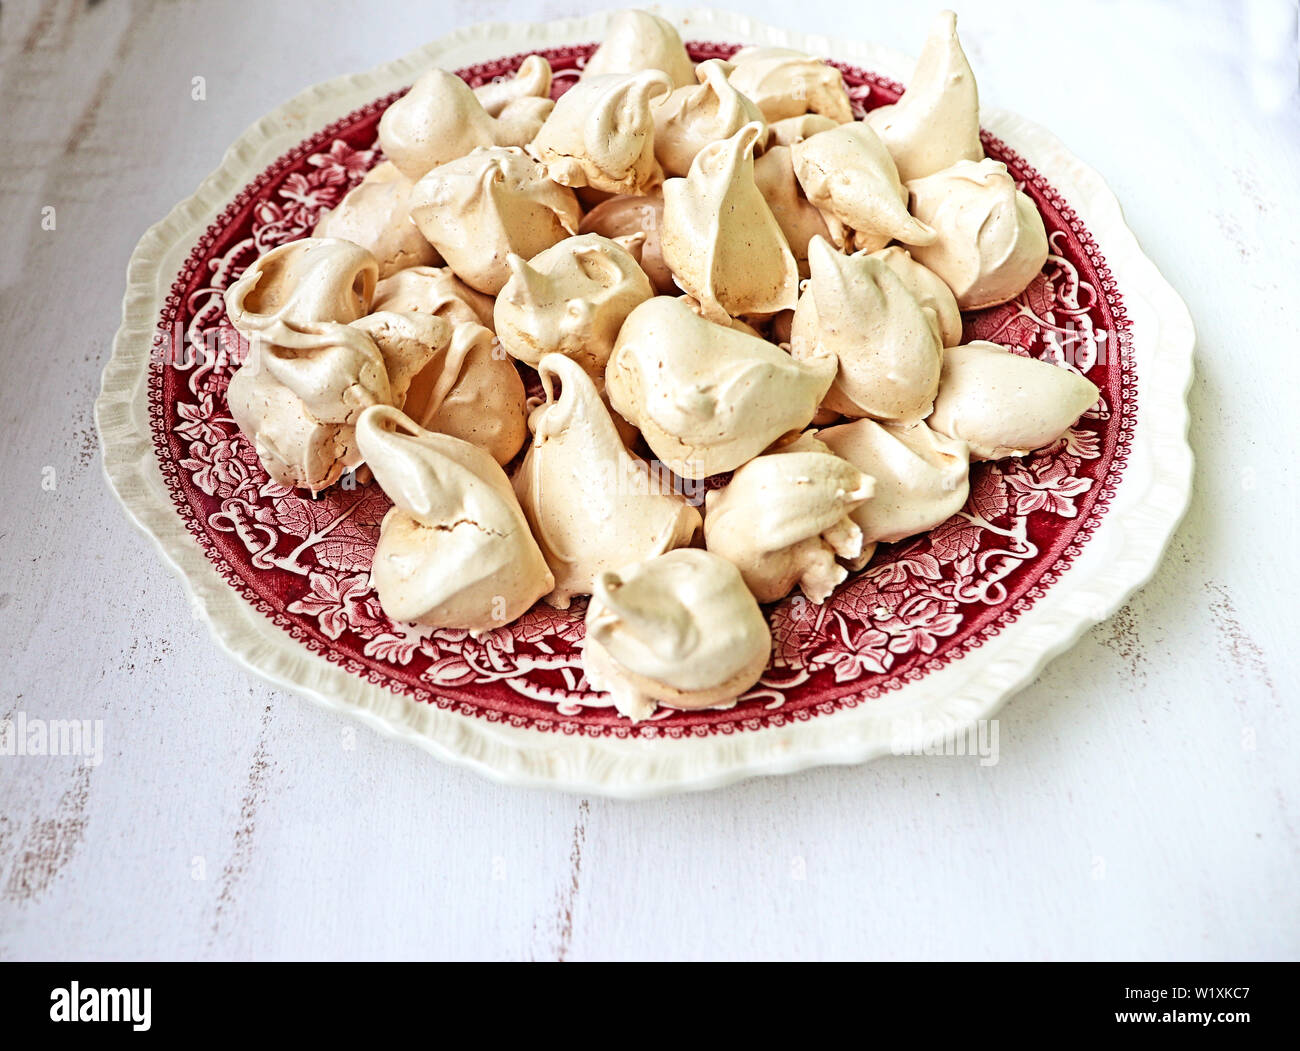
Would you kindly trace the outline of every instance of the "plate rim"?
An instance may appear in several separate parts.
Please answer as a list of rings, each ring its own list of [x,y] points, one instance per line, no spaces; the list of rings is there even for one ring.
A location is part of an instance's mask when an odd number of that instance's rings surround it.
[[[577,18],[535,22],[484,22],[461,28],[366,73],[346,75],[308,88],[254,123],[228,147],[217,169],[143,236],[130,257],[121,319],[94,408],[104,474],[116,499],[184,586],[194,611],[230,658],[267,681],[502,783],[634,799],[718,787],[753,776],[790,773],[816,766],[861,763],[893,751],[896,735],[888,725],[903,711],[951,733],[991,716],[1088,628],[1110,616],[1153,575],[1190,501],[1193,469],[1187,397],[1193,374],[1195,331],[1187,306],[1142,251],[1105,180],[1045,129],[1011,112],[984,108],[980,123],[1027,159],[1063,197],[1095,238],[1126,300],[1141,300],[1154,327],[1149,344],[1133,339],[1141,390],[1129,464],[1116,489],[1116,499],[1083,550],[1097,549],[1102,536],[1122,540],[1121,550],[1081,579],[1078,564],[1068,567],[1024,615],[1005,628],[995,649],[976,648],[954,663],[964,682],[958,694],[949,694],[950,666],[877,700],[788,725],[698,738],[591,737],[580,734],[545,734],[419,702],[364,680],[304,649],[228,586],[177,515],[154,457],[146,401],[153,328],[170,286],[169,259],[186,253],[238,191],[294,144],[357,107],[409,83],[419,71],[439,63],[457,69],[495,56],[597,40],[614,11]],[[905,80],[912,60],[882,46],[781,29],[724,10],[656,8],[690,40],[727,40],[798,48]],[[988,665],[978,684],[969,681],[976,665]],[[1133,470],[1139,458],[1147,465],[1145,481]]]

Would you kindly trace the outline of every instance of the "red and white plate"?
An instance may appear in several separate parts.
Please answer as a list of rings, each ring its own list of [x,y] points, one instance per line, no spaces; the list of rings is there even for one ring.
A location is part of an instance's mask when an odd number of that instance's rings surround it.
[[[386,498],[375,484],[310,500],[270,482],[223,400],[238,345],[224,317],[223,291],[258,254],[300,236],[380,159],[374,140],[380,113],[419,73],[433,64],[459,71],[473,86],[512,71],[527,52],[544,53],[556,71],[555,91],[570,86],[610,16],[530,25],[478,24],[376,70],[314,87],[259,121],[230,148],[220,168],[141,240],[130,263],[123,318],[96,408],[107,476],[128,512],[176,569],[224,648],[257,673],[383,730],[504,781],[631,796],[716,786],[745,776],[870,759],[985,719],[1089,626],[1107,617],[1152,573],[1189,496],[1192,460],[1185,433],[1194,333],[1186,307],[1141,251],[1105,183],[1044,130],[1003,110],[982,113],[986,153],[1005,162],[1044,215],[1052,253],[1041,276],[1014,302],[966,316],[966,338],[989,339],[1081,371],[1102,389],[1102,400],[1060,442],[1027,458],[975,466],[967,507],[928,535],[883,549],[822,607],[794,598],[769,606],[775,659],[758,686],[727,711],[672,712],[633,726],[586,686],[580,660],[584,603],[562,612],[540,604],[520,620],[483,637],[389,622],[367,580]],[[795,47],[836,61],[860,110],[894,101],[912,62],[882,48],[777,30],[735,15],[699,10],[671,12],[694,58],[726,57],[742,43]]]

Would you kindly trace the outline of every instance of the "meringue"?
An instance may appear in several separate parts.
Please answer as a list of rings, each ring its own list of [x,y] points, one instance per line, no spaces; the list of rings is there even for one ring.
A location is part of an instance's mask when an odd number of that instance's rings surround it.
[[[645,11],[633,9],[620,12],[612,17],[605,39],[587,61],[584,68],[583,79],[602,75],[631,73],[646,70],[657,70],[667,74],[674,88],[695,84],[694,66],[675,27],[667,21]]]
[[[449,268],[421,266],[408,268],[380,281],[376,286],[372,304],[372,310],[423,313],[442,318],[456,325],[472,322],[492,329],[494,322],[494,299],[463,284]]]
[[[845,255],[834,250],[825,239],[815,238],[809,245],[810,280],[800,298],[791,327],[791,354],[800,361],[832,353],[839,361],[839,370],[823,404],[829,409],[849,417],[867,416],[892,422],[914,422],[929,415],[939,383],[943,355],[934,311],[925,311],[893,271],[880,260],[868,255]]]
[[[642,196],[625,195],[613,197],[597,205],[585,215],[579,227],[579,234],[595,233],[615,240],[643,233],[644,239],[633,252],[658,294],[677,295],[679,291],[672,277],[671,271],[663,258],[661,243],[664,204],[662,193],[655,192]]]
[[[588,187],[614,194],[641,194],[660,185],[664,175],[655,156],[652,102],[673,90],[670,76],[658,70],[643,70],[635,74],[585,75],[559,101],[528,147],[531,154],[544,164],[550,179],[567,187]]]
[[[736,564],[746,585],[761,603],[782,599],[797,584],[812,603],[823,603],[848,573],[835,559],[860,557],[863,546],[863,532],[850,515],[871,499],[874,486],[873,478],[807,434],[796,441],[754,459],[739,468],[724,488],[707,493],[704,528],[706,548]]]
[[[235,329],[250,340],[261,334],[274,341],[282,334],[292,336],[292,329],[318,322],[348,323],[368,313],[378,278],[378,264],[369,251],[353,242],[335,238],[303,238],[275,248],[256,259],[225,292],[226,313]]]
[[[575,361],[561,354],[549,354],[537,365],[547,400],[532,415],[533,440],[513,481],[516,494],[557,583],[546,600],[556,607],[567,608],[573,596],[591,593],[595,578],[609,570],[689,544],[701,527],[700,513],[653,475],[645,462],[628,453],[594,382]],[[557,378],[562,386],[558,398],[554,390]]]
[[[527,441],[527,393],[522,379],[508,356],[500,348],[491,331],[473,322],[457,323],[450,337],[411,383],[403,410],[424,429],[452,435],[484,449],[499,465],[509,463]]]
[[[495,295],[510,277],[506,259],[511,252],[529,258],[577,231],[582,211],[572,191],[549,180],[543,167],[519,148],[480,148],[461,158],[433,169],[417,183],[412,193],[411,216],[421,232],[443,256],[457,277],[481,293]]]
[[[379,122],[378,141],[386,156],[409,180],[418,180],[431,170],[468,154],[477,148],[523,146],[533,138],[552,109],[549,98],[528,101],[516,109],[510,104],[503,106],[500,118],[490,115],[472,89],[458,76],[440,69],[432,69],[422,75],[406,94],[387,107]]]
[[[863,122],[852,122],[817,134],[791,147],[795,171],[808,199],[826,215],[836,246],[868,251],[880,249],[895,239],[914,246],[934,242],[936,233],[907,212],[907,197],[892,159],[876,133]]]
[[[956,15],[950,10],[937,15],[906,90],[896,103],[875,109],[865,118],[892,155],[902,181],[922,178],[961,161],[977,161],[985,157],[979,135],[979,102],[976,81],[956,33]]]
[[[977,162],[962,161],[931,176],[908,183],[914,214],[937,232],[934,241],[912,250],[913,257],[941,277],[951,288],[962,310],[974,310],[1002,303],[1017,296],[1037,276],[1049,255],[1044,221],[1030,197],[1018,190],[1004,163],[988,159]]]
[[[659,296],[638,306],[625,320],[606,370],[606,386],[613,409],[639,428],[657,457],[683,478],[697,479],[739,467],[788,432],[801,430],[808,424],[835,376],[836,360],[831,354],[799,362],[774,345],[747,333],[700,318],[682,300]]]
[[[830,238],[830,232],[820,211],[805,198],[795,175],[790,148],[785,145],[770,148],[754,160],[754,179],[787,241],[801,277],[808,277],[808,243],[814,237]]]
[[[946,350],[940,387],[928,425],[940,433],[969,443],[972,461],[1021,456],[1057,441],[1097,400],[1100,393],[1095,385],[1074,371],[1034,358],[1018,355],[995,343],[979,341]]]
[[[941,435],[922,422],[897,425],[862,419],[820,430],[817,436],[831,451],[875,479],[873,497],[850,512],[862,532],[867,555],[844,559],[854,571],[865,565],[876,542],[896,542],[926,531],[944,522],[963,507],[969,494],[969,450],[966,442]]]
[[[598,575],[586,617],[583,664],[588,682],[595,690],[610,693],[618,711],[636,721],[650,716],[658,705],[687,709],[727,706],[759,680],[771,655],[771,634],[762,612],[734,565],[704,550],[685,548]]]
[[[439,264],[442,259],[410,220],[409,199],[413,183],[399,172],[391,162],[383,162],[367,173],[362,182],[349,191],[335,208],[322,214],[312,234],[314,238],[338,238],[350,241],[368,250],[378,262],[378,277],[383,279],[407,267]]]
[[[739,49],[729,60],[734,67],[730,76],[733,86],[755,103],[769,123],[810,113],[820,114],[842,124],[853,120],[851,103],[840,71],[824,62],[792,49],[756,46]]]
[[[575,360],[590,376],[603,382],[605,366],[622,323],[633,308],[655,295],[650,281],[634,257],[620,245],[595,233],[568,238],[526,261],[516,254],[508,257],[511,274],[495,303],[496,330],[506,352],[534,367],[547,355],[556,352]]]
[[[769,315],[794,306],[798,293],[798,267],[785,236],[755,181],[753,152],[764,125],[752,121],[731,137],[708,146],[697,155],[686,178],[669,180],[664,186],[663,254],[680,287],[699,301],[708,319],[724,324],[735,315]]]
[[[869,254],[885,264],[897,276],[922,307],[934,313],[941,341],[944,347],[956,346],[962,342],[963,323],[959,307],[951,289],[938,275],[914,260],[906,248],[894,245]]]
[[[774,146],[778,145],[791,146],[808,138],[817,133],[838,127],[840,122],[819,114],[808,113],[782,119],[769,124],[769,145]]]
[[[549,62],[544,56],[533,54],[524,58],[515,73],[511,77],[497,78],[472,90],[485,112],[494,117],[499,117],[506,108],[524,99],[548,99],[552,81],[552,69]]]
[[[553,586],[552,577],[502,469],[486,452],[455,437],[425,431],[395,408],[378,406],[368,409],[357,423],[357,441],[379,484],[394,504],[382,521],[371,574],[384,612],[393,620],[480,633],[512,622]]]
[[[654,125],[654,153],[665,173],[672,176],[686,176],[696,155],[709,144],[732,136],[748,123],[757,122],[764,128],[759,137],[759,146],[765,144],[767,137],[766,125],[757,106],[728,82],[729,64],[717,59],[702,62],[695,70],[699,85],[678,88],[655,104],[652,110]]]

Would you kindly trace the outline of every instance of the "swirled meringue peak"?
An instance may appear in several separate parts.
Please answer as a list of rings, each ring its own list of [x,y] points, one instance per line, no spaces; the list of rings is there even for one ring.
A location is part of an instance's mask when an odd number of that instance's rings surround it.
[[[777,601],[798,585],[810,601],[821,604],[848,573],[835,559],[861,557],[864,534],[850,515],[872,498],[873,478],[808,434],[796,441],[753,459],[738,469],[724,488],[707,493],[704,529],[707,549],[736,564],[747,586],[760,602]]]
[[[876,133],[863,122],[852,122],[814,135],[792,146],[793,165],[807,198],[825,214],[836,246],[875,252],[895,239],[913,246],[933,242],[936,232],[907,212],[907,193],[900,182],[894,162]]]
[[[876,542],[896,542],[938,526],[962,508],[969,494],[969,451],[966,442],[941,435],[922,422],[897,425],[862,419],[820,430],[817,436],[830,450],[875,479],[874,495],[850,513],[863,532],[865,557],[845,558],[851,569],[858,569],[865,565]]]
[[[1044,266],[1049,250],[1043,219],[1031,199],[1017,188],[1004,162],[985,159],[979,162],[961,161],[937,173],[908,183],[914,214],[936,231],[936,238],[927,245],[912,248],[912,256],[948,283],[962,310],[976,310],[1006,302],[1023,291]]]
[[[672,91],[671,77],[659,70],[645,70],[634,74],[586,75],[563,95],[529,146],[530,152],[544,164],[550,178],[563,186],[588,187],[614,194],[643,194],[660,185],[664,175],[655,155],[652,103]]]
[[[276,247],[255,260],[225,292],[226,311],[234,328],[251,341],[260,334],[272,341],[293,335],[292,329],[319,322],[348,323],[368,313],[378,278],[378,263],[368,250],[350,241],[336,238],[304,238]]]
[[[554,582],[502,469],[486,452],[457,438],[424,430],[391,406],[367,409],[357,424],[357,439],[367,464],[394,505],[382,522],[371,574],[384,612],[394,620],[480,633],[510,623],[552,588]]]
[[[796,50],[776,47],[751,46],[740,49],[729,60],[734,67],[729,77],[733,86],[755,103],[767,121],[774,122],[808,113],[819,114],[841,124],[853,120],[851,103],[839,69]]]
[[[312,234],[314,238],[338,238],[350,241],[368,250],[378,262],[380,280],[410,266],[437,265],[442,259],[410,220],[409,199],[413,183],[399,172],[390,162],[384,162],[372,169],[357,186],[348,192],[336,207],[321,216]]]
[[[388,159],[409,179],[418,180],[432,169],[464,156],[477,148],[497,146],[523,146],[533,138],[553,108],[549,99],[502,105],[500,118],[490,115],[474,91],[456,74],[433,68],[421,76],[404,96],[390,105],[381,118],[378,131],[378,141]]]
[[[769,146],[792,146],[820,132],[837,128],[840,122],[819,114],[808,113],[772,122],[769,126]]]
[[[816,359],[828,354],[838,358],[839,370],[825,400],[825,407],[848,417],[868,416],[890,422],[913,422],[929,415],[938,387],[943,355],[934,312],[924,310],[893,271],[880,260],[868,255],[843,255],[821,238],[814,238],[809,247],[810,279],[798,303],[791,329],[791,352],[797,360]]]
[[[403,410],[423,428],[458,437],[485,450],[499,463],[505,465],[519,452],[527,438],[526,390],[518,371],[494,338],[491,331],[472,321],[456,325],[448,340],[412,381]]]
[[[572,190],[550,181],[543,166],[518,148],[481,148],[427,173],[412,191],[411,216],[422,233],[440,252],[457,277],[479,292],[494,296],[511,276],[506,259],[511,252],[529,258],[576,232],[582,213]]]
[[[769,149],[754,160],[754,179],[788,243],[801,277],[808,277],[808,243],[814,236],[829,238],[830,233],[822,213],[804,196],[794,172],[790,147],[776,146]]]
[[[943,434],[969,443],[972,461],[1022,456],[1057,440],[1099,399],[1100,391],[1093,383],[1070,369],[1012,352],[994,342],[979,341],[946,350],[939,392],[928,425]]]
[[[771,635],[765,617],[734,564],[703,549],[683,548],[598,575],[587,613],[583,660],[587,681],[595,690],[610,693],[618,711],[635,721],[649,717],[659,704],[684,710],[728,706],[760,679],[771,654]]]
[[[654,474],[648,464],[628,452],[594,381],[574,360],[558,353],[545,356],[537,366],[547,399],[530,417],[534,438],[514,479],[515,492],[557,582],[547,601],[565,609],[574,595],[590,594],[596,577],[607,570],[689,544],[701,527],[700,513],[672,489],[666,470]]]
[[[494,299],[466,286],[449,268],[421,266],[408,268],[380,281],[376,287],[372,307],[375,312],[381,310],[429,314],[446,320],[454,326],[466,323],[476,323],[489,328],[493,326]]]
[[[583,78],[655,70],[668,74],[673,87],[683,87],[695,84],[694,66],[675,27],[668,21],[643,10],[632,9],[620,12],[612,18],[604,40],[585,64]]]
[[[731,137],[709,145],[697,155],[686,178],[669,180],[664,186],[665,205],[662,244],[664,256],[680,287],[699,301],[706,317],[721,324],[738,315],[767,316],[793,306],[798,296],[798,267],[787,240],[755,180],[753,152],[764,125],[752,121]]]
[[[655,155],[667,176],[686,176],[697,153],[711,143],[732,136],[748,123],[757,122],[763,127],[758,143],[760,147],[767,141],[767,131],[763,116],[755,104],[735,89],[728,81],[729,64],[717,59],[703,62],[695,69],[700,84],[676,89],[651,107],[655,126],[654,141]]]
[[[914,260],[908,250],[900,246],[894,245],[869,254],[885,264],[895,274],[923,308],[934,313],[943,347],[959,345],[962,339],[963,324],[959,306],[950,288],[938,275]]]
[[[472,90],[485,112],[493,117],[500,117],[506,108],[523,99],[548,99],[552,80],[552,69],[547,58],[534,54],[524,58],[516,72],[510,77],[497,78]]]
[[[606,387],[613,409],[639,428],[655,455],[681,477],[697,479],[737,468],[789,432],[802,430],[813,417],[835,374],[836,360],[830,353],[799,362],[775,345],[742,331],[714,323],[696,315],[685,300],[659,296],[636,307],[624,322],[606,371]]]
[[[527,261],[515,254],[508,257],[512,274],[495,303],[496,330],[507,353],[535,368],[544,356],[557,352],[574,360],[602,384],[605,366],[622,323],[633,308],[654,295],[650,281],[634,257],[618,243],[594,233],[568,238]]]
[[[906,90],[897,102],[871,111],[866,119],[883,141],[895,162],[901,179],[907,181],[927,176],[961,161],[977,161],[985,157],[979,135],[979,102],[976,81],[956,33],[956,15],[950,10],[937,15]]]
[[[615,240],[643,234],[645,239],[634,253],[658,294],[675,296],[679,291],[673,279],[671,271],[663,258],[661,240],[664,205],[662,193],[657,191],[642,196],[624,195],[611,198],[597,205],[585,215],[579,228],[581,234],[595,233]]]

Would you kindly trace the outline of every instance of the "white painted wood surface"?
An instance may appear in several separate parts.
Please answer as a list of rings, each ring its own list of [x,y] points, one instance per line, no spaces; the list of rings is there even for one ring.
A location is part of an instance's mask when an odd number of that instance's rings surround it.
[[[1297,393],[1300,388],[1300,131],[1296,4],[1071,3],[1067,8],[1008,0],[965,3],[961,28],[986,101],[1041,121],[1109,179],[1147,252],[1188,301],[1199,329],[1198,376],[1191,397],[1198,484],[1192,507],[1154,581],[1003,709],[998,765],[960,758],[900,758],[637,805],[502,788],[349,724],[242,672],[217,650],[173,579],[113,502],[101,474],[91,407],[118,318],[125,262],[141,232],[195,186],[248,123],[307,84],[373,65],[471,20],[548,18],[602,6],[581,0],[373,3],[7,0],[0,11],[0,621],[1,717],[103,720],[104,761],[90,769],[74,757],[0,757],[0,958],[454,957],[459,958],[1294,958],[1300,951],[1300,721],[1297,717]],[[767,1],[745,10],[775,25],[875,39],[915,53],[929,7]],[[191,99],[192,77],[206,77],[207,100]],[[42,229],[43,207],[55,207],[56,229]]]

